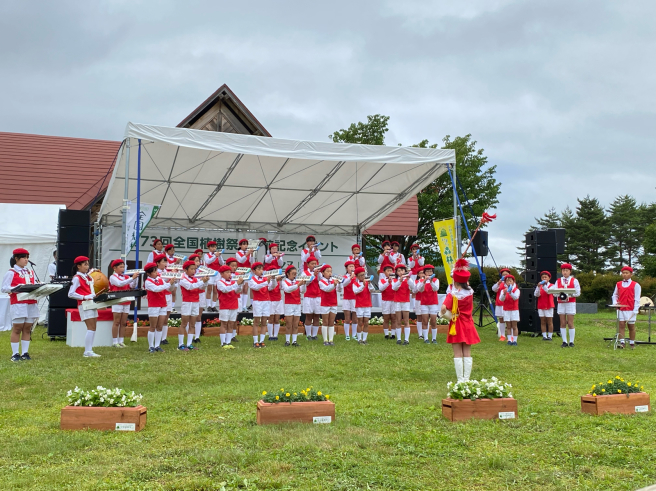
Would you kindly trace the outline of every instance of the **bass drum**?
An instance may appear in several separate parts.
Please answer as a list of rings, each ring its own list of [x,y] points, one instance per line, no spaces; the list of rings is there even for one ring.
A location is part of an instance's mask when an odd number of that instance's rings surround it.
[[[109,290],[109,281],[106,275],[99,270],[94,270],[88,274],[93,278],[94,282],[94,290],[95,294],[99,294],[100,292]]]

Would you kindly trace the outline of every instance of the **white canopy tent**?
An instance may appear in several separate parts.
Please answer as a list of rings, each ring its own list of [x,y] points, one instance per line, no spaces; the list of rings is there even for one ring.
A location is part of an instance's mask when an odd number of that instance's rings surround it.
[[[136,201],[139,167],[142,202],[162,205],[148,226],[187,229],[243,230],[266,232],[357,235],[390,213],[444,172],[449,164],[455,165],[455,150],[313,142],[128,123],[125,136],[99,216],[103,225],[117,226],[121,225],[124,200]],[[126,161],[129,157],[128,190],[125,194]]]

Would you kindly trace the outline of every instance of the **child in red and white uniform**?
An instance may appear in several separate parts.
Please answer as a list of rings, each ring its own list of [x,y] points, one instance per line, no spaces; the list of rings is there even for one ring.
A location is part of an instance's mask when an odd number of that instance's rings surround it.
[[[554,302],[553,295],[549,293],[549,288],[553,287],[553,283],[550,283],[551,275],[548,271],[544,271],[540,274],[541,280],[536,287],[534,295],[537,299],[537,304],[538,314],[540,318],[542,336],[544,341],[551,341],[553,334],[553,320]]]
[[[574,322],[574,317],[576,313],[576,297],[580,296],[581,292],[580,286],[578,280],[571,276],[572,266],[568,262],[561,265],[562,277],[558,278],[555,284],[556,288],[574,288],[575,292],[571,295],[564,294],[562,299],[558,296],[558,304],[557,309],[560,319],[560,327],[562,342],[561,348],[574,347],[574,339],[575,335]],[[569,345],[567,342],[567,335],[569,327]]]
[[[361,251],[361,248],[359,244],[353,244],[352,247],[352,254],[348,257],[347,261],[352,261],[356,267],[365,267],[366,263],[364,256]]]
[[[392,247],[390,241],[384,240],[381,245],[383,249],[381,253],[378,258],[378,262],[380,266],[378,269],[382,271],[384,267],[388,265],[394,268],[396,264],[396,258],[392,254]]]
[[[409,345],[409,339],[411,330],[409,323],[410,301],[411,293],[415,286],[413,281],[407,271],[407,267],[404,264],[398,263],[395,268],[396,277],[392,278],[392,288],[396,294],[394,298],[396,317],[396,328],[397,344]],[[403,325],[403,329],[405,336],[405,340],[401,342],[401,325]]]
[[[167,308],[166,291],[170,290],[170,286],[160,275],[156,264],[152,262],[146,264],[144,267],[146,278],[144,282],[144,287],[147,293],[149,324],[148,341],[150,353],[163,352],[161,346],[163,325],[167,322],[168,315]]]
[[[84,357],[99,357],[101,356],[93,352],[93,343],[95,335],[98,314],[96,309],[83,310],[82,305],[83,300],[91,300],[95,298],[94,283],[94,279],[88,274],[89,268],[89,258],[85,256],[78,256],[74,261],[74,265],[72,269],[73,276],[68,295],[68,297],[77,300],[78,306],[78,310],[81,320],[85,322],[87,329],[85,340],[85,346]]]
[[[217,245],[216,241],[208,241],[207,246],[210,252],[203,254],[203,260],[205,267],[209,268],[218,273],[219,269],[224,263],[221,252],[217,251]],[[208,287],[205,295],[207,310],[213,312],[217,312],[216,304],[218,299],[218,291],[216,285],[219,277],[218,274],[216,276],[212,277],[208,280]]]
[[[503,303],[503,315],[508,331],[508,345],[513,346],[517,346],[518,328],[518,323],[520,319],[519,314],[519,301],[520,291],[515,282],[515,277],[509,274],[505,276],[505,288],[501,292],[500,299]]]
[[[381,307],[383,319],[383,328],[385,339],[391,339],[395,337],[396,327],[395,293],[392,287],[392,281],[393,267],[388,264],[381,268],[379,275],[378,288],[381,293]]]
[[[290,264],[285,271],[286,278],[282,281],[282,288],[285,293],[284,297],[284,301],[286,328],[286,339],[285,346],[290,346],[298,347],[297,338],[298,329],[301,313],[301,295],[305,290],[305,286],[306,280],[296,280],[297,272],[297,268]]]
[[[258,348],[266,347],[264,341],[266,334],[266,327],[265,325],[269,318],[271,305],[269,291],[277,286],[277,281],[275,275],[268,278],[263,276],[263,264],[260,262],[256,262],[251,267],[253,274],[248,283],[253,295],[253,338],[254,340],[253,347]],[[258,340],[258,329],[259,331],[259,343]]]
[[[617,309],[617,315],[619,322],[619,337],[620,343],[617,348],[622,349],[625,347],[625,329],[627,323],[629,328],[629,343],[631,349],[635,349],[635,337],[636,333],[635,324],[640,305],[641,291],[641,287],[636,281],[632,280],[633,270],[630,266],[624,266],[621,270],[622,281],[617,282],[613,293],[612,300],[613,305],[621,305],[625,306]]]
[[[243,276],[236,279],[232,279],[232,269],[229,265],[224,265],[219,268],[220,277],[216,284],[219,294],[219,320],[221,321],[220,330],[220,338],[222,346],[231,344],[233,333],[236,333],[236,325],[238,313],[239,301],[239,294],[244,281]]]
[[[430,324],[432,339],[431,344],[437,344],[437,318],[439,301],[438,294],[440,284],[439,280],[435,274],[433,265],[427,263],[423,269],[424,278],[421,284],[417,289],[421,295],[422,323],[424,327],[424,342],[429,344],[428,337],[428,329]]]
[[[231,269],[231,273],[230,278],[235,281],[239,278],[236,272],[238,266],[238,262],[235,257],[231,257],[225,260],[226,265]],[[232,336],[227,336],[230,340],[230,345],[239,341],[237,337],[237,321],[235,321],[234,326],[232,333]],[[246,281],[241,283],[240,292],[247,287]],[[240,297],[238,293],[238,302],[240,301]],[[238,305],[237,312],[239,313],[240,310]],[[220,306],[220,300],[219,303]]]
[[[428,325],[425,326],[426,332],[424,336],[423,320],[421,308],[421,300],[423,292],[419,290],[420,285],[423,281],[425,276],[422,266],[417,271],[416,277],[414,279],[415,286],[413,290],[414,300],[413,304],[411,301],[411,308],[413,308],[416,315],[417,329],[419,339],[428,342]]]
[[[172,267],[179,266],[182,261],[178,258],[174,257],[175,253],[175,246],[172,244],[168,244],[164,247],[167,260],[167,269],[171,269]],[[172,289],[172,311],[175,311],[175,305],[177,298],[177,288]]]
[[[356,314],[358,322],[357,332],[358,342],[361,344],[368,344],[367,341],[369,322],[371,315],[372,300],[371,299],[371,292],[375,290],[374,286],[370,282],[370,278],[365,278],[366,272],[365,268],[360,267],[355,269],[356,278],[352,281],[353,285],[353,290],[356,297]]]
[[[26,268],[29,261],[29,252],[23,248],[18,248],[13,250],[10,262],[11,269],[5,274],[2,284],[2,293],[9,293],[12,324],[12,330],[10,338],[12,353],[11,362],[30,361],[29,348],[32,326],[39,316],[37,300],[18,300],[16,293],[12,293],[12,289],[22,284],[36,284],[37,282],[33,271]],[[19,355],[19,347],[22,347],[23,356]]]
[[[248,249],[248,239],[243,238],[239,242],[238,249],[235,256],[237,260],[239,268],[251,268],[252,251]],[[249,303],[249,284],[245,283],[242,287],[242,292],[240,298],[240,311],[247,312]]]
[[[337,312],[338,300],[337,292],[341,289],[341,282],[336,278],[332,277],[332,267],[326,264],[321,267],[320,271],[322,276],[318,283],[321,290],[320,301],[322,320],[322,337],[324,341],[324,346],[334,346],[333,338],[335,329],[334,325]]]
[[[306,237],[306,246],[301,252],[301,258],[303,265],[303,270],[307,269],[310,257],[314,257],[317,261],[317,265],[320,258],[321,260],[321,252],[317,243],[315,236],[311,235]]]
[[[172,291],[177,288],[177,283],[166,278],[163,278],[164,282],[169,285],[169,289],[165,291],[165,297],[167,301],[167,319],[162,328],[162,339],[161,344],[165,345],[169,344],[167,340],[168,328],[168,321],[170,314],[173,310]],[[164,273],[168,272],[167,268],[168,262],[166,254],[160,254],[155,256],[153,261],[156,265],[158,269],[158,275],[160,276]]]
[[[313,256],[307,257],[307,267],[303,272],[306,277],[314,276],[312,280],[307,283],[306,290],[303,300],[303,312],[305,315],[305,330],[308,341],[317,340],[317,336],[320,324],[321,302],[321,291],[319,287],[319,272],[317,266],[319,261]]]
[[[130,302],[125,302],[117,305],[112,305],[113,321],[112,329],[113,347],[118,348],[125,348],[124,339],[127,322],[130,310]],[[121,259],[117,259],[111,262],[110,266],[113,270],[113,274],[109,277],[110,291],[122,291],[134,289],[137,287],[139,273],[135,273],[131,276],[123,274],[125,269],[125,262]]]
[[[196,249],[194,252],[194,254],[198,255],[201,259],[201,265],[205,266],[204,262],[203,261],[203,256],[204,252],[203,249]]]
[[[446,297],[441,308],[441,316],[445,316],[446,312],[450,312],[450,320],[449,331],[446,342],[452,344],[454,356],[454,364],[458,382],[468,381],[472,372],[473,360],[471,353],[471,346],[480,342],[474,323],[472,315],[473,311],[473,291],[468,284],[470,276],[468,269],[469,264],[466,260],[460,259],[456,262],[453,272],[453,289]]]
[[[411,254],[407,260],[407,265],[410,271],[411,279],[415,282],[417,278],[417,274],[419,269],[424,266],[425,262],[425,258],[419,255],[419,244],[412,244],[410,250]],[[414,303],[416,298],[416,292],[413,292],[411,296],[411,310],[415,309]],[[419,325],[418,323],[418,329],[421,329]],[[420,332],[419,336],[422,337]]]
[[[209,277],[206,276],[201,279],[195,277],[196,269],[196,264],[192,261],[186,261],[183,265],[184,272],[180,281],[180,286],[182,295],[181,316],[181,325],[178,333],[179,337],[179,350],[185,351],[196,349],[193,345],[195,333],[195,326],[196,320],[199,314],[199,303],[200,291],[206,288]],[[184,339],[184,335],[186,331],[188,343],[185,350]]]
[[[201,292],[199,295],[199,312],[195,322],[193,343],[196,344],[201,342],[200,337],[202,330],[202,316],[203,312],[206,308],[207,304],[206,292]],[[201,256],[195,253],[189,256],[188,260],[193,261],[196,266],[196,272],[195,277],[199,277],[199,267],[201,263]],[[207,289],[211,289],[210,284],[213,280],[216,285],[216,281],[219,276],[217,271],[217,276],[210,276],[207,282]],[[202,282],[202,277],[199,278]]]
[[[154,249],[153,251],[149,253],[146,263],[156,262],[154,260],[155,256],[162,254],[164,254],[164,246],[162,240],[156,237],[153,241],[152,246]]]
[[[390,255],[392,259],[395,263],[395,266],[399,264],[401,264],[406,265],[406,261],[405,256],[401,253],[399,251],[400,246],[399,242],[395,241],[391,241],[392,248],[392,252]]]
[[[492,291],[496,293],[495,304],[495,315],[497,318],[497,326],[498,330],[497,334],[500,341],[506,341],[506,325],[503,316],[503,303],[500,298],[501,292],[505,287],[505,276],[510,275],[510,269],[506,268],[501,268],[499,272],[500,276],[500,280],[492,286]]]
[[[277,283],[276,287],[269,291],[271,305],[270,310],[270,314],[267,325],[267,332],[270,341],[277,341],[280,328],[280,319],[284,312],[284,302],[282,298],[282,293],[280,287],[280,283]],[[265,255],[264,262],[264,271],[269,271],[282,269],[284,263],[283,259],[284,253],[277,252],[279,248],[278,244],[273,243],[268,246],[269,253]],[[282,279],[282,275],[278,278]]]
[[[357,319],[355,311],[355,295],[353,291],[353,287],[352,282],[355,277],[354,272],[356,266],[353,261],[346,261],[344,265],[346,272],[342,285],[343,289],[343,294],[342,305],[344,316],[345,341],[347,341],[351,339],[350,335],[352,330],[354,340],[356,338],[357,324]]]

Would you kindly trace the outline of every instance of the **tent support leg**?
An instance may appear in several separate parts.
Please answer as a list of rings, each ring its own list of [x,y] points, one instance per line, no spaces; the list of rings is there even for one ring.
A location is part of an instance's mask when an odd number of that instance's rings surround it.
[[[138,156],[137,179],[137,205],[136,228],[136,243],[135,241],[136,250],[135,269],[139,269],[139,258],[140,236],[140,190],[141,168],[141,139],[138,139]],[[139,303],[138,298],[135,302],[133,332],[131,338],[131,342],[137,342],[138,307]]]
[[[130,140],[129,138],[125,140],[126,151],[125,172],[124,194],[122,212],[122,227],[121,250],[121,257],[125,263],[127,260],[127,246],[128,248],[127,239],[127,221],[128,205],[129,201],[128,197],[129,189],[129,175],[130,153]]]

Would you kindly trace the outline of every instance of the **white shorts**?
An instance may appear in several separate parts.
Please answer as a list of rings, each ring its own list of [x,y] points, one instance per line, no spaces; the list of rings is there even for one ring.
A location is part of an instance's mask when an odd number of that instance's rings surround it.
[[[384,315],[393,314],[396,312],[395,307],[395,302],[391,301],[383,300],[381,301],[382,313]]]
[[[182,302],[181,309],[181,315],[186,316],[197,316],[199,313],[199,302]]]
[[[270,315],[270,311],[271,301],[260,301],[252,300],[252,310],[254,318],[261,317],[267,317]]]
[[[576,313],[576,303],[574,302],[565,302],[561,303],[558,303],[557,312],[560,316],[560,314],[564,314],[575,315]]]
[[[98,316],[98,311],[95,309],[84,310],[81,304],[78,308],[81,320],[84,321],[87,319],[97,318]]]
[[[355,299],[343,299],[342,302],[342,306],[344,311],[349,311],[354,312],[355,310]]]
[[[36,318],[16,318],[12,319],[12,324],[23,324],[27,323],[32,324],[38,319]]]
[[[224,310],[219,310],[219,320],[224,322],[233,321],[233,322],[237,320],[237,317],[238,313],[237,309],[227,310],[229,309],[222,309]]]
[[[552,308],[548,309],[538,309],[538,311],[539,317],[543,317],[552,318],[553,316],[554,309]]]
[[[217,274],[217,275],[208,278],[208,285],[216,285],[220,277],[221,276]]]
[[[511,311],[504,310],[503,314],[503,318],[505,322],[516,322],[520,321],[519,310],[509,310]]]
[[[337,307],[335,306],[320,306],[321,311],[319,312],[323,315],[324,314],[334,313],[335,315],[337,312]]]
[[[434,305],[422,305],[421,307],[421,311],[422,315],[437,315],[439,310],[439,306],[436,304],[432,304]]]
[[[410,302],[395,302],[395,307],[394,305],[395,312],[410,312]]]
[[[130,304],[125,305],[119,304],[117,305],[113,305],[112,304],[111,309],[113,313],[129,313],[130,311]]]
[[[284,304],[284,313],[285,317],[300,317],[301,315],[301,305],[299,304]]]
[[[17,319],[35,319],[39,317],[39,310],[37,304],[13,304],[9,306],[12,320],[12,323],[19,323]],[[18,322],[14,322],[15,319]],[[22,321],[25,322],[30,322],[28,321]]]
[[[281,300],[275,301],[271,301],[270,304],[270,315],[284,315],[284,301],[282,298]]]
[[[355,310],[357,319],[358,318],[371,318],[371,307],[365,307],[357,308],[356,306],[356,310]]]
[[[630,324],[635,324],[636,320],[636,313],[633,311],[619,311],[618,309],[617,314],[618,320],[623,322],[627,322]]]
[[[172,295],[166,295],[167,305],[166,310],[167,308],[167,312],[171,312],[173,310]]]
[[[148,315],[149,317],[153,317],[166,316],[168,312],[166,307],[148,307]]]
[[[498,319],[499,317],[503,318],[503,305],[496,305],[495,308],[495,315]]]
[[[206,308],[207,304],[207,300],[204,292],[200,292],[202,293],[199,296],[199,308]]]
[[[303,300],[303,310],[302,308],[304,314],[311,314],[320,313],[320,308],[321,298],[319,297],[312,298],[304,297]]]

